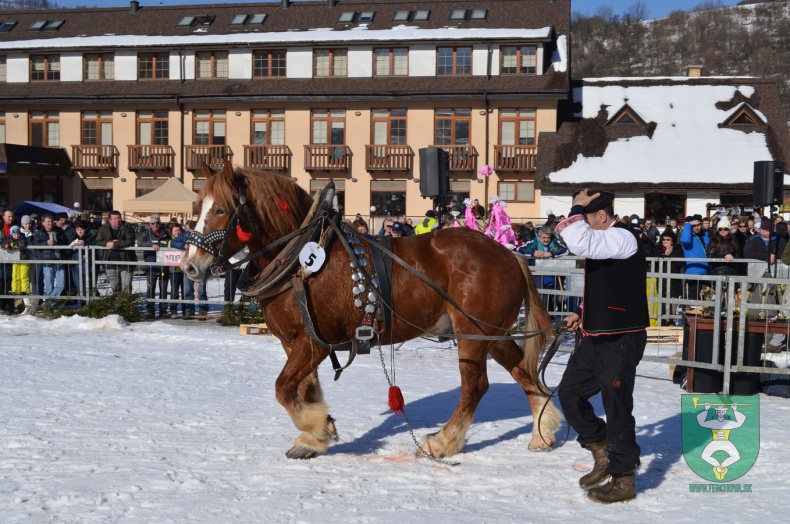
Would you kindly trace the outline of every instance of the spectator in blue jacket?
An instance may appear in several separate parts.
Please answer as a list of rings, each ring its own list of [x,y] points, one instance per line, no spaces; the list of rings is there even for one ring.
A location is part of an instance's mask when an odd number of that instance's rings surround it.
[[[198,283],[192,280],[183,272],[183,282],[184,294],[183,298],[186,302],[182,307],[184,318],[195,318],[195,297],[196,293],[195,288],[198,288],[197,294],[199,300],[208,301],[205,283],[203,282]],[[195,221],[191,221],[187,223],[186,230],[177,237],[172,239],[169,243],[170,247],[182,250],[186,250],[186,243],[191,236],[191,232],[196,225]],[[199,307],[199,313],[203,320],[208,312],[208,304],[201,304]]]
[[[709,242],[709,237],[707,231],[703,229],[703,220],[701,214],[696,214],[689,218],[683,228],[681,234],[680,242],[683,249],[685,258],[707,258],[707,250]],[[709,272],[709,267],[707,262],[700,261],[686,262],[685,274],[690,275],[707,275]],[[686,282],[687,288],[687,295],[690,299],[697,300],[701,299],[700,292],[703,282],[699,280],[689,280]]]
[[[536,238],[518,249],[518,252],[525,255],[531,256],[535,259],[552,259],[566,254],[568,250],[558,239],[554,233],[552,228],[548,226],[543,226],[538,231]],[[564,289],[564,283],[561,277],[557,277],[550,275],[535,277],[536,284],[539,289]],[[562,311],[563,296],[559,295],[552,295],[544,294],[543,297],[544,304],[549,312]],[[530,265],[535,265],[534,260],[530,260]]]

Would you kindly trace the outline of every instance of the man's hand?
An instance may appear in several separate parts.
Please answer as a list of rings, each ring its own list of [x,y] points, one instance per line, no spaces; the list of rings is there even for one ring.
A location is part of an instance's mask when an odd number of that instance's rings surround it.
[[[580,322],[580,318],[578,314],[574,313],[570,313],[570,314],[564,317],[563,321],[566,327],[567,331],[574,332],[579,326]]]
[[[600,191],[589,195],[589,188],[584,188],[573,198],[572,202],[572,206],[581,205],[579,206],[585,207],[596,198],[600,195]]]

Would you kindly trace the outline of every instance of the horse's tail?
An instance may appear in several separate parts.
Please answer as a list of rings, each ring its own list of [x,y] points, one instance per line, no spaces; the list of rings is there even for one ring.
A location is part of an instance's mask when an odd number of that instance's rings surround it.
[[[526,288],[525,297],[525,329],[527,333],[544,331],[549,327],[551,321],[543,303],[527,262],[523,257],[516,255],[523,274]],[[537,375],[538,360],[551,335],[548,330],[535,336],[525,339],[522,346],[524,357],[525,369],[536,384],[540,381]]]

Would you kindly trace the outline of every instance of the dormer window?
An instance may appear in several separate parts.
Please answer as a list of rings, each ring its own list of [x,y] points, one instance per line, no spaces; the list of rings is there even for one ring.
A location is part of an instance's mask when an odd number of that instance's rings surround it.
[[[65,22],[65,20],[53,20],[55,21],[51,21],[47,22],[43,28],[43,30],[48,31],[55,31],[59,29],[60,29]]]
[[[426,10],[417,10],[419,11],[415,11],[412,17],[412,21],[426,21],[429,19],[430,15],[430,11]]]
[[[249,15],[244,14],[242,15],[235,15],[232,20],[231,19],[230,25],[244,25],[248,19]]]
[[[721,127],[733,127],[737,128],[747,126],[765,126],[766,124],[765,120],[747,103],[743,103],[740,107],[733,111],[727,119],[718,126]]]
[[[185,16],[178,22],[177,26],[180,27],[187,27],[191,26],[194,22],[196,18],[195,16]]]
[[[197,17],[196,21],[196,25],[205,26],[209,26],[214,22],[215,18],[215,16],[211,15],[205,15],[207,16],[203,16]]]
[[[11,30],[17,23],[16,21],[5,21],[7,22],[2,22],[0,25],[0,32],[10,32]]]
[[[343,23],[349,23],[353,22],[355,14],[355,12],[342,12],[338,18],[338,22]]]
[[[607,126],[622,125],[646,125],[646,123],[627,103],[608,121]]]
[[[28,31],[40,31],[46,25],[47,21],[43,20],[38,20],[40,21],[36,21],[29,27]]]
[[[374,12],[360,12],[358,16],[356,21],[359,22],[369,22],[373,21],[375,14]]]
[[[410,15],[410,11],[396,11],[394,15],[393,16],[393,21],[409,21]]]
[[[267,15],[265,14],[254,14],[250,19],[248,25],[259,25],[263,24],[267,17]]]

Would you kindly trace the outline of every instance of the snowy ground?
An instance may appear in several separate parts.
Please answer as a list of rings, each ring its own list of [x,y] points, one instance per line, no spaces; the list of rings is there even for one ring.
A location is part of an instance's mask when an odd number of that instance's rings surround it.
[[[327,362],[322,369],[322,382],[342,439],[326,455],[310,461],[292,461],[283,456],[297,434],[284,410],[274,401],[274,381],[286,358],[275,338],[264,336],[238,336],[238,330],[210,322],[169,320],[127,325],[115,317],[99,320],[72,318],[52,321],[23,317],[0,317],[0,521],[4,523],[138,522],[142,523],[381,522],[415,523],[646,522],[660,518],[675,523],[721,518],[736,522],[780,522],[786,518],[783,500],[790,484],[788,434],[790,400],[761,396],[761,450],[756,465],[736,482],[752,483],[753,493],[689,493],[689,484],[703,482],[683,461],[680,434],[680,389],[669,380],[666,365],[646,362],[639,367],[636,397],[638,434],[644,457],[637,481],[638,499],[626,504],[603,506],[588,501],[576,482],[589,461],[587,453],[571,439],[549,454],[526,451],[533,423],[523,394],[507,373],[491,361],[489,368],[491,388],[481,404],[456,467],[415,458],[415,446],[404,421],[387,410],[387,386],[378,355],[360,356],[336,383]],[[441,427],[452,412],[458,396],[457,356],[450,343],[435,343],[420,339],[406,344],[396,352],[397,380],[405,395],[407,413],[418,438]],[[559,381],[568,354],[564,352],[550,365],[546,378],[552,387]],[[676,349],[662,346],[662,355]]]

